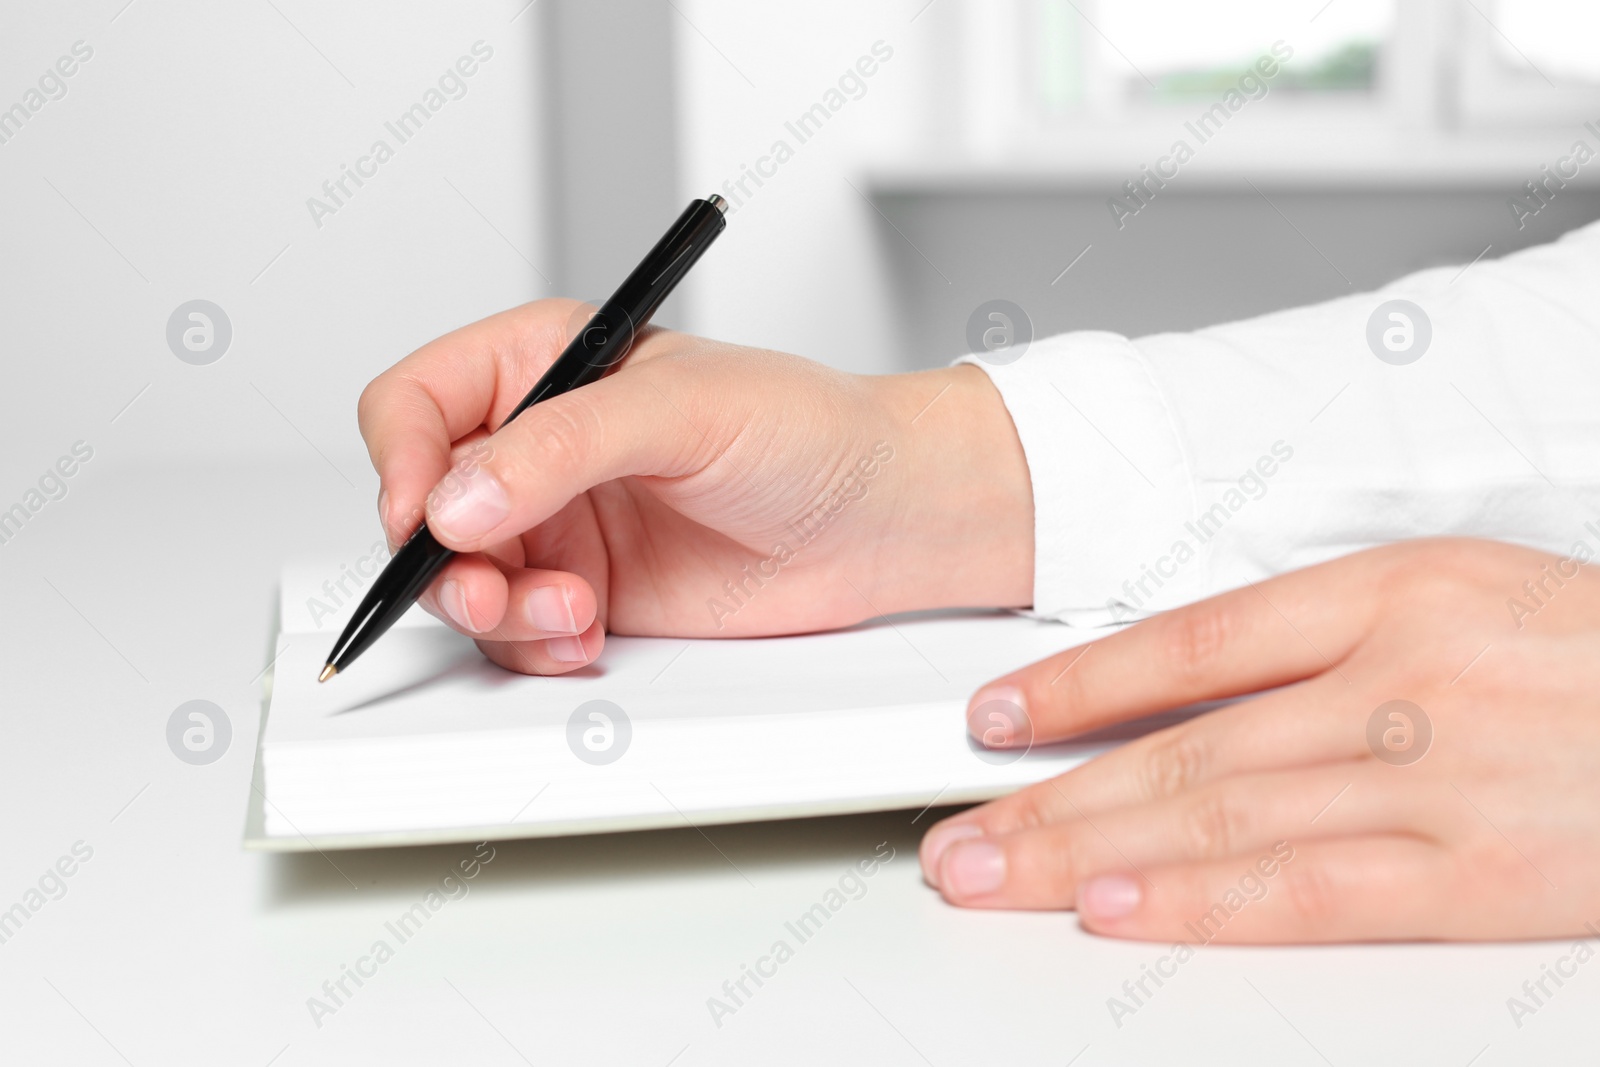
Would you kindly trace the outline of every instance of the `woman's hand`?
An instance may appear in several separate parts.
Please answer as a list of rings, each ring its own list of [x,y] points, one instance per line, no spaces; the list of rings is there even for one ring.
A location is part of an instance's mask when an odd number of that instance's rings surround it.
[[[704,637],[792,633],[846,626],[885,613],[943,606],[1024,606],[1032,599],[1032,492],[1020,444],[998,395],[982,372],[968,367],[881,378],[850,376],[792,356],[720,344],[662,330],[644,330],[622,368],[603,380],[537,405],[491,435],[589,317],[576,301],[544,300],[508,311],[433,341],[372,382],[360,400],[360,425],[382,485],[380,512],[391,546],[410,536],[424,516],[438,540],[459,552],[422,600],[426,607],[475,639],[494,662],[525,673],[556,674],[584,666],[598,656],[606,632]]]
[[[1076,908],[1088,929],[1119,937],[1189,942],[1309,942],[1402,939],[1481,939],[1596,936],[1600,912],[1600,579],[1575,561],[1492,542],[1441,540],[1383,547],[1264,582],[1147,621],[999,680],[974,697],[972,708],[1000,698],[1025,708],[1036,744],[1199,701],[1273,690],[1140,739],[1057,778],[945,820],[927,833],[920,852],[924,874],[954,904],[990,908]]]

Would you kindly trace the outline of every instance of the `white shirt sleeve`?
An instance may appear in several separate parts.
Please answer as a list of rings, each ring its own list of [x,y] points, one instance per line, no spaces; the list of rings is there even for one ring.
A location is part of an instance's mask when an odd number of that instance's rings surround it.
[[[1419,272],[1381,290],[1197,331],[1129,339],[1103,332],[1074,332],[1035,341],[1016,361],[1002,365],[966,357],[991,375],[1014,421],[1030,468],[1035,508],[1034,614],[1088,626],[1134,618],[1381,543],[1430,535],[1463,535],[1510,541],[1585,560],[1600,556],[1600,222],[1550,244],[1473,265]]]

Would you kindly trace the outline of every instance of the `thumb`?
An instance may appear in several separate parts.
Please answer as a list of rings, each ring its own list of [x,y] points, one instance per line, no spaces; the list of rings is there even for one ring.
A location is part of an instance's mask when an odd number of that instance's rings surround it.
[[[711,442],[662,389],[684,390],[683,376],[652,374],[655,363],[645,363],[532,407],[482,442],[437,485],[427,500],[427,525],[443,544],[458,551],[475,551],[515,536],[544,522],[578,495],[599,484],[630,475],[673,477],[694,472],[712,453]]]

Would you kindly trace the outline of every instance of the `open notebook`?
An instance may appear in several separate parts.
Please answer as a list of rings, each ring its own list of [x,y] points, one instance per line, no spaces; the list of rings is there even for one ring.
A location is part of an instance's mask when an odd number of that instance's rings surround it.
[[[341,578],[348,569],[312,564],[287,566],[281,579],[281,618],[267,719],[261,732],[246,844],[254,848],[293,850],[565,834],[904,808],[987,799],[1060,772],[1114,743],[1114,738],[1034,748],[1023,756],[987,752],[968,741],[963,719],[967,698],[982,681],[1095,635],[1010,614],[903,617],[833,633],[757,640],[698,640],[610,637],[599,663],[564,677],[519,676],[488,663],[470,642],[416,608],[345,673],[323,686],[314,679],[358,595],[330,596],[323,582]]]

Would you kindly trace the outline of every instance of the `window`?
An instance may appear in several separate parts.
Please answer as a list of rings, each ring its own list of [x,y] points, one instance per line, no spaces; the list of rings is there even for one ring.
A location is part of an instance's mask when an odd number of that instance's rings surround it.
[[[1225,91],[1255,59],[1281,39],[1294,50],[1272,87],[1314,100],[1378,105],[1392,121],[1448,128],[1511,122],[1560,125],[1600,106],[1600,7],[1591,0],[1051,0],[1032,0],[1030,17],[1020,18],[1033,86],[1023,91],[1044,115],[1060,118],[1121,118]]]
[[[1600,10],[1588,0],[1464,0],[1456,13],[1454,51],[1460,61],[1456,73],[1460,120],[1463,126],[1575,125],[1595,118],[1600,101]]]
[[[1162,98],[1211,95],[1233,84],[1241,72],[1277,40],[1286,40],[1294,50],[1294,63],[1286,64],[1280,84],[1310,92],[1371,91],[1375,85],[1376,59],[1391,30],[1395,0],[1334,0],[1320,11],[1273,0],[1099,0],[1092,42],[1101,52],[1101,65],[1115,71],[1117,58],[1123,58],[1122,84],[1133,96]]]
[[[1037,12],[1037,76],[1044,109],[1059,114],[1087,104],[1118,109],[1127,104],[1178,102],[1223,91],[1278,39],[1288,42],[1295,56],[1274,84],[1292,91],[1318,93],[1371,93],[1377,88],[1379,60],[1391,34],[1397,0],[1335,0],[1322,9],[1270,0],[1041,0]]]
[[[1499,31],[1494,38],[1494,46],[1501,64],[1509,70],[1533,74],[1540,70],[1557,85],[1600,85],[1600,7],[1591,2],[1575,3],[1570,0],[1502,0],[1493,5],[1493,20]]]

